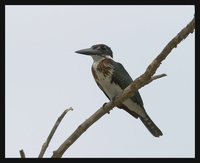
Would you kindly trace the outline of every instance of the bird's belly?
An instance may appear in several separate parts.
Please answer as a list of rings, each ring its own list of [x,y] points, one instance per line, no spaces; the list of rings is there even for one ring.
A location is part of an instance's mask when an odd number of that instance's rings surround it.
[[[117,95],[123,91],[119,86],[120,85],[118,85],[114,83],[115,82],[111,83],[111,77],[107,76],[105,79],[105,77],[99,78],[99,83],[103,88],[103,89],[110,99],[112,99]],[[146,116],[144,109],[139,105],[133,101],[130,98],[126,100],[123,103],[127,108],[141,116],[144,117]],[[100,75],[99,77],[101,77]]]
[[[103,78],[99,78],[99,82],[100,84],[103,88],[103,89],[110,99],[112,99],[118,94],[121,92],[122,92],[122,90],[119,86],[114,83],[111,83],[111,77],[107,76],[109,77]]]

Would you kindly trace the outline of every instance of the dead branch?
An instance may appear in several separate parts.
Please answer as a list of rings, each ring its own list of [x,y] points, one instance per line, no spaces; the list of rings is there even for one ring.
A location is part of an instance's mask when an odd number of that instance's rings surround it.
[[[163,50],[153,61],[147,68],[145,72],[131,83],[127,88],[125,88],[123,92],[113,101],[109,102],[99,109],[91,116],[87,119],[72,133],[70,137],[65,140],[57,150],[53,152],[52,158],[61,158],[64,153],[81,135],[94,123],[105,114],[107,113],[116,106],[120,105],[123,101],[130,97],[134,95],[137,90],[156,79],[155,77],[152,81],[153,76],[163,60],[167,57],[173,48],[177,47],[177,45],[191,33],[193,33],[193,32],[195,28],[195,20],[193,17],[193,20],[174,37],[166,46]]]
[[[135,79],[133,83],[128,86],[122,93],[119,99],[119,101],[115,100],[115,105],[119,104],[126,99],[128,98],[126,97],[131,97],[137,90],[145,85],[155,73],[157,69],[160,65],[163,60],[168,56],[173,48],[176,48],[179,43],[183,40],[191,33],[193,33],[193,32],[195,28],[195,18],[193,18],[191,22],[176,35],[165,47],[162,51],[153,61],[147,68],[145,72],[146,73],[144,73],[136,79]]]
[[[159,74],[161,75],[156,75],[152,76],[148,82],[145,84],[148,84],[154,80],[167,76],[166,74]]]
[[[59,116],[51,131],[49,135],[46,140],[42,146],[41,150],[39,154],[38,158],[42,158],[43,157],[46,150],[55,132],[60,123],[68,111],[71,111],[69,110],[73,111],[73,108],[69,107],[71,108],[65,110],[60,116],[60,118]]]

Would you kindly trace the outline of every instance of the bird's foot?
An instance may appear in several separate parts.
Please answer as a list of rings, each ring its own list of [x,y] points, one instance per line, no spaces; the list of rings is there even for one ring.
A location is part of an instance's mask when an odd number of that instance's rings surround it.
[[[107,103],[108,102],[105,102],[102,107],[103,107],[103,110],[104,108]],[[106,112],[109,114],[110,114],[110,111]]]

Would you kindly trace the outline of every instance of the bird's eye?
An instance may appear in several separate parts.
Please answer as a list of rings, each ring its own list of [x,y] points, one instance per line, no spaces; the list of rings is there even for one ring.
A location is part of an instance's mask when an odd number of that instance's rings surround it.
[[[106,50],[106,47],[105,46],[101,46],[100,50],[101,49],[102,50]]]

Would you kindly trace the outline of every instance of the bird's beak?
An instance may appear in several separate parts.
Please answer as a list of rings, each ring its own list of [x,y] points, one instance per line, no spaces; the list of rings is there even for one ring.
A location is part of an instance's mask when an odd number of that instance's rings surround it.
[[[77,53],[87,55],[98,55],[99,53],[99,51],[97,50],[91,49],[93,48],[88,48],[86,49],[82,49],[74,52]]]

